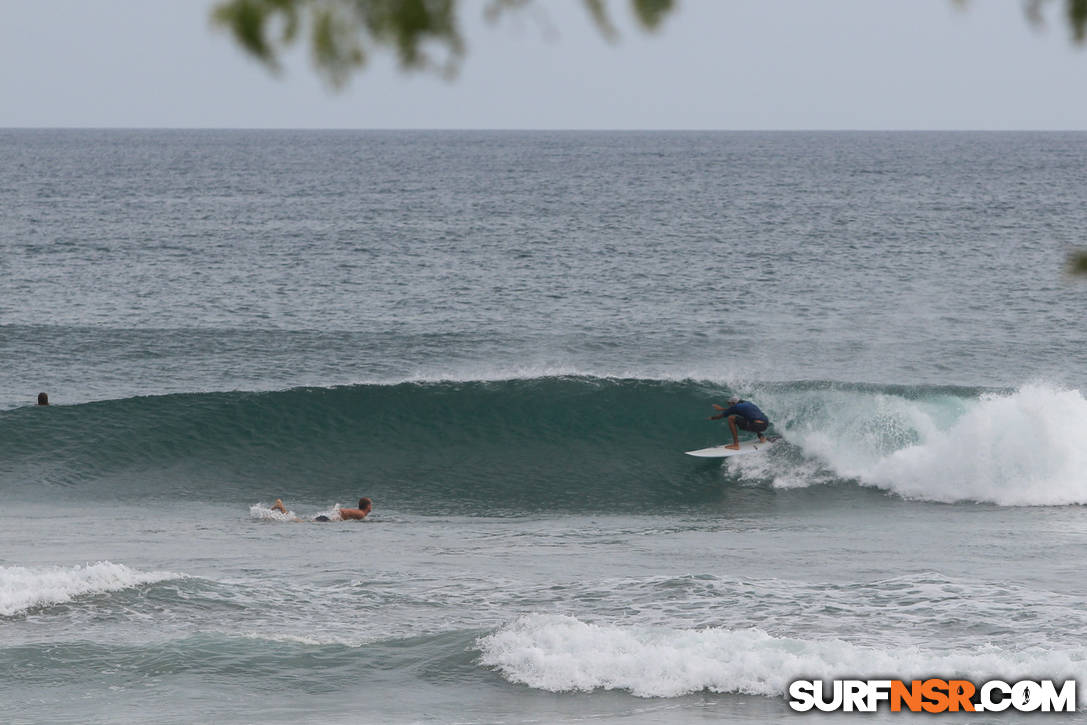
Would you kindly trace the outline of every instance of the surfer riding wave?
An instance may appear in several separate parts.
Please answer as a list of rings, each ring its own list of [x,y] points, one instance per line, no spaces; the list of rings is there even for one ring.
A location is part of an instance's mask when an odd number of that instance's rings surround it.
[[[742,430],[757,433],[759,443],[766,443],[767,439],[764,433],[770,425],[767,417],[755,404],[741,399],[737,396],[732,396],[728,401],[730,407],[726,408],[717,404],[713,404],[714,408],[720,412],[708,419],[713,420],[727,418],[733,440],[732,444],[723,446],[731,450],[740,450],[738,431]]]

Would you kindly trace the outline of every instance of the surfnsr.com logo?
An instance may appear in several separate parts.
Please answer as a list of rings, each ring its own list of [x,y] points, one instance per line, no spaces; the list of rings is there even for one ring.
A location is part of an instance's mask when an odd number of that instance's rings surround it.
[[[821,680],[796,680],[789,685],[787,698],[790,707],[797,712],[819,711],[874,712],[885,704],[893,712],[935,713],[952,712],[999,712],[1011,709],[1020,712],[1076,712],[1076,680],[1067,680],[1059,685],[1051,680],[1024,680],[1012,683],[996,680],[976,684],[967,680],[930,678],[923,680],[854,679],[836,680],[825,683]]]

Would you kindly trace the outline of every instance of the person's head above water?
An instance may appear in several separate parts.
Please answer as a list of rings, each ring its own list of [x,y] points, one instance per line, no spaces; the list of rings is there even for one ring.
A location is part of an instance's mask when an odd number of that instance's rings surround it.
[[[48,395],[44,392],[40,392],[37,397],[37,405],[49,405]]]
[[[741,400],[738,396],[734,395],[729,398],[727,402],[731,405],[734,405],[740,402],[741,402]]]
[[[341,508],[337,511],[341,520],[361,520],[366,518],[372,510],[372,502],[370,498],[366,497],[359,498],[358,508]],[[319,516],[317,520],[326,520]]]

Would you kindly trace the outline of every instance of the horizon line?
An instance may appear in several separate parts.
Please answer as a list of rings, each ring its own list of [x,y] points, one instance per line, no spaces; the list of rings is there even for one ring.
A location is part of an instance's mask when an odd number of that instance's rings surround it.
[[[525,127],[365,127],[248,126],[84,126],[66,125],[32,126],[0,125],[0,131],[237,131],[313,131],[358,132],[420,132],[559,133],[592,132],[615,133],[960,133],[1087,133],[1087,128],[1019,128],[997,129],[975,128],[942,128],[920,129],[898,128],[620,128],[586,127],[531,128]]]

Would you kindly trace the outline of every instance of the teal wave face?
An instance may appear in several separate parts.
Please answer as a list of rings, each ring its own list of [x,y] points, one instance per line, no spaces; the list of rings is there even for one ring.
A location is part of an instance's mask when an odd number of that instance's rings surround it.
[[[45,409],[27,408],[0,415],[0,485],[9,495],[32,486],[52,496],[63,486],[66,495],[188,496],[251,501],[255,497],[338,497],[346,501],[361,493],[424,508],[536,510],[557,505],[566,509],[643,503],[658,497],[682,501],[693,499],[714,479],[681,452],[716,441],[720,427],[707,422],[710,401],[721,398],[698,384],[627,380],[544,378],[503,382],[427,383],[298,389],[269,393],[208,393],[136,398]]]
[[[25,408],[0,414],[0,489],[5,495],[36,499],[56,496],[137,499],[180,498],[251,503],[280,497],[324,504],[368,495],[388,506],[423,512],[500,514],[555,509],[566,511],[647,510],[663,505],[693,505],[716,499],[732,468],[683,456],[683,451],[724,442],[728,432],[720,422],[708,422],[711,402],[722,402],[730,392],[723,387],[698,382],[560,377],[492,382],[441,382],[298,389],[263,393],[229,392],[143,397],[50,408]],[[829,396],[909,396],[907,392],[820,383],[796,383],[762,387],[752,396],[774,420],[778,430],[812,428],[823,418],[840,427],[840,409],[825,405]],[[928,390],[925,395],[955,399],[977,393]],[[893,425],[887,435],[903,437]]]

